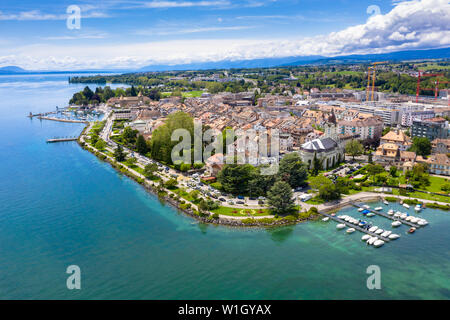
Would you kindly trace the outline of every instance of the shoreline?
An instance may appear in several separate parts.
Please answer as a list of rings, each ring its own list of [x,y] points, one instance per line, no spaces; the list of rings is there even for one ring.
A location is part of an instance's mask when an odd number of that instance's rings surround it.
[[[191,203],[184,199],[179,202],[175,199],[169,196],[170,193],[175,194],[169,190],[164,189],[165,195],[161,196],[151,183],[148,183],[147,179],[140,178],[130,171],[128,167],[112,159],[107,155],[90,145],[82,139],[90,125],[88,123],[78,137],[77,142],[83,149],[91,153],[100,160],[108,163],[109,165],[120,173],[125,175],[141,185],[146,191],[156,196],[165,203],[167,203],[180,212],[202,223],[232,227],[259,228],[278,227],[294,225],[304,222],[316,220],[320,219],[321,213],[305,218],[290,219],[282,218],[278,220],[272,216],[252,217],[243,217],[238,219],[221,215],[217,219],[213,218],[213,213],[209,212],[204,216],[198,214],[192,209],[192,205],[196,206],[195,204],[191,204],[191,208],[181,208],[181,201]]]

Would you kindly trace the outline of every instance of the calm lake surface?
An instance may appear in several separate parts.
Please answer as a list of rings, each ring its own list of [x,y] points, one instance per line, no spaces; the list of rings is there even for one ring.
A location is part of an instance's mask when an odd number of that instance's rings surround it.
[[[27,113],[54,110],[56,106],[64,107],[74,92],[83,89],[84,85],[67,83],[68,75],[42,75],[0,76],[0,230],[0,299],[450,299],[450,213],[428,209],[419,214],[429,221],[430,225],[412,235],[406,235],[406,226],[396,230],[402,237],[378,249],[368,246],[360,240],[361,233],[348,234],[336,230],[334,222],[315,222],[268,230],[245,230],[199,224],[170,207],[162,205],[155,196],[147,193],[137,184],[123,176],[74,143],[45,144],[47,138],[78,135],[82,128],[79,124],[59,123],[26,118]],[[66,268],[70,265],[79,265],[82,275],[81,290],[66,289]],[[366,268],[377,264],[381,269],[382,290],[368,290]],[[371,218],[376,225],[389,228],[389,223],[384,217]],[[341,211],[356,217],[360,215],[353,207]],[[397,205],[388,205],[403,212],[404,208]]]

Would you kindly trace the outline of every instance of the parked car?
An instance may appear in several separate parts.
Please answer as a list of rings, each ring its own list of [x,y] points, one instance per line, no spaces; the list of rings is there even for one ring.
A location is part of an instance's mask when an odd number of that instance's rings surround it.
[[[257,198],[255,197],[250,197],[249,200],[257,200]]]
[[[258,197],[258,200],[265,200],[266,198],[262,196]]]
[[[235,203],[243,205],[244,204],[246,203],[243,201],[238,201]]]
[[[246,198],[243,196],[237,196],[237,199],[243,200]]]
[[[220,200],[218,201],[225,202],[226,202],[226,199],[222,197],[218,199]]]
[[[232,200],[228,200],[228,204],[233,205],[234,205],[234,201]]]

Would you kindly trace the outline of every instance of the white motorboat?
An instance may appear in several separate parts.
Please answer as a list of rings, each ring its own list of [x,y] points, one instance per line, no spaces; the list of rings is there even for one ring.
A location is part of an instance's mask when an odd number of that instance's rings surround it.
[[[408,215],[405,213],[404,213],[400,215],[401,220],[402,219],[406,219]]]
[[[409,220],[413,223],[416,223],[420,220],[418,218],[414,217],[413,217]]]
[[[397,212],[394,214],[394,217],[399,218],[401,215],[401,213]]]
[[[383,246],[385,242],[382,240],[378,240],[374,241],[373,245],[378,248],[379,247]]]
[[[339,224],[335,227],[339,230],[340,230],[344,228],[345,228],[345,224]]]
[[[365,210],[364,208],[359,208],[358,211],[361,212]]]
[[[337,217],[340,219],[344,219],[345,217],[345,215],[341,215]]]
[[[394,227],[398,227],[402,225],[403,224],[399,221],[395,221],[391,223],[391,226]]]
[[[330,218],[329,217],[325,217],[321,220],[325,222],[329,221]]]
[[[416,205],[414,209],[415,209],[415,211],[419,212],[423,209],[422,208],[420,205]]]
[[[377,229],[374,233],[378,235],[380,235],[385,231],[382,229]]]
[[[412,220],[414,218],[410,216],[409,216],[405,218],[405,221],[409,221],[408,222]]]
[[[391,231],[384,231],[381,235],[381,236],[386,238],[387,237],[393,232]]]
[[[386,205],[390,204],[389,203],[389,202],[385,200],[382,202]]]
[[[346,217],[343,219],[347,222],[348,222],[352,219],[350,217]]]
[[[404,203],[403,202],[403,207],[407,208],[408,210],[410,207],[408,204]]]
[[[354,228],[350,228],[346,230],[346,233],[350,234],[356,231]]]
[[[374,242],[378,240],[378,237],[372,237],[366,242],[370,245],[374,244]]]
[[[366,241],[370,239],[372,237],[370,235],[366,234],[364,235],[363,235],[361,239],[362,241]]]
[[[373,210],[378,211],[380,211],[384,208],[380,207],[377,207]]]
[[[392,209],[391,208],[388,212],[389,215],[394,215],[394,210]]]
[[[368,205],[363,205],[364,208],[369,209],[370,209],[370,206]]]
[[[371,212],[366,215],[367,217],[371,217],[375,216],[375,213]]]
[[[394,240],[400,238],[400,235],[396,234],[390,234],[388,237],[389,239]]]
[[[367,231],[371,232],[374,232],[379,228],[376,226],[374,226],[368,229],[370,230]]]

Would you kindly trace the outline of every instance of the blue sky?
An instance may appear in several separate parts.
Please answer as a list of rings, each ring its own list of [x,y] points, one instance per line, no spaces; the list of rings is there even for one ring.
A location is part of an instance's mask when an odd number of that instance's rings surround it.
[[[173,64],[193,62],[308,55],[336,55],[352,53],[370,53],[412,49],[445,47],[449,45],[450,6],[448,0],[411,0],[403,1],[381,0],[258,0],[163,0],[136,1],[118,0],[96,1],[87,0],[81,1],[38,1],[2,0],[0,7],[0,27],[2,31],[0,41],[0,66],[17,65],[31,69],[134,68],[154,64]],[[72,31],[66,27],[67,9],[71,4],[81,8],[81,29]]]

